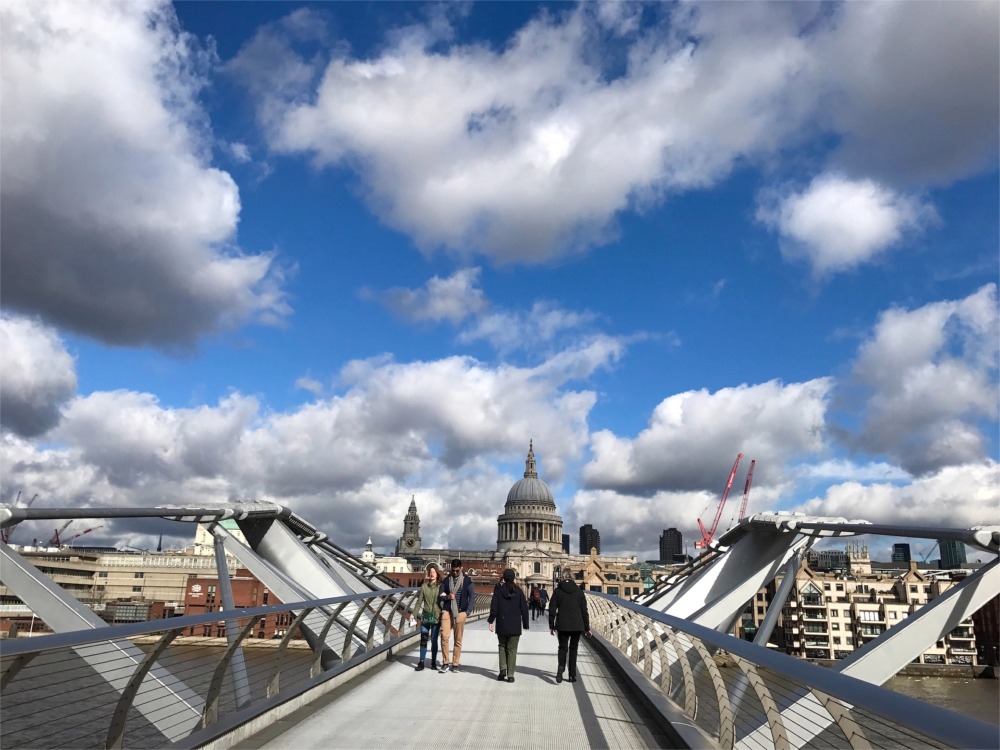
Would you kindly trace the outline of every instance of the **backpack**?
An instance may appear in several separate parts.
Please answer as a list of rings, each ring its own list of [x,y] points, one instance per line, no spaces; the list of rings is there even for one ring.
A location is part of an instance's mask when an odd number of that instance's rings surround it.
[[[534,589],[532,593],[532,600],[535,601],[540,601],[540,593],[538,589]]]

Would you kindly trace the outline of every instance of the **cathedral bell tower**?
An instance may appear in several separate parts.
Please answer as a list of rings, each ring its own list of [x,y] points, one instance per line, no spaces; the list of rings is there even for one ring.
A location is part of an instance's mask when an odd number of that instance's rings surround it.
[[[407,513],[404,519],[403,535],[397,540],[396,555],[410,555],[419,553],[421,548],[421,540],[419,531],[420,521],[415,502],[415,497],[411,495],[411,502]]]

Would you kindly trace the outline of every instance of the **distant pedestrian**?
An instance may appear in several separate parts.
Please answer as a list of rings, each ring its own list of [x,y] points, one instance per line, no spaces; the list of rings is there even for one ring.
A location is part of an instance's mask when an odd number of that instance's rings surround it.
[[[549,596],[546,589],[542,587],[540,594],[540,611],[543,615],[547,607]]]
[[[531,589],[530,606],[531,616],[531,620],[535,620],[541,609],[541,603],[540,590],[537,585],[533,585]]]
[[[463,574],[463,565],[461,560],[455,558],[452,562],[451,575],[445,578],[440,587],[439,600],[441,604],[441,624],[442,658],[441,673],[459,671],[464,628],[468,615],[472,612],[474,601],[474,588],[472,579]],[[454,651],[450,659],[451,637],[454,633]]]
[[[563,682],[563,671],[568,666],[568,682],[577,682],[577,655],[580,636],[591,637],[588,609],[584,592],[568,575],[557,586],[550,601],[549,608],[550,635],[558,633],[558,665],[556,677],[557,684]]]
[[[425,660],[428,641],[430,642],[432,659],[431,669],[438,669],[437,658],[441,609],[439,598],[440,585],[443,577],[443,573],[438,565],[433,562],[427,565],[425,572],[425,578],[418,601],[421,607],[420,614],[421,627],[420,634],[420,654],[416,672],[425,669]]]
[[[488,621],[490,632],[494,632],[494,622],[496,623],[495,630],[498,639],[499,669],[498,680],[514,683],[518,643],[523,629],[528,629],[528,604],[522,589],[515,584],[515,570],[505,569],[501,583],[494,589]]]

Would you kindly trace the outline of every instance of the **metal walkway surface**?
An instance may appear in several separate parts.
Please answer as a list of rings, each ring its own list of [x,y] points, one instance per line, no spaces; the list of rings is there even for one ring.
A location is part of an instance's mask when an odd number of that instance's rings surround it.
[[[638,706],[625,686],[582,638],[578,660],[579,680],[575,683],[555,683],[557,639],[549,634],[546,621],[538,619],[519,641],[516,683],[498,682],[497,637],[489,631],[485,620],[470,623],[464,633],[461,672],[443,674],[427,669],[415,673],[418,654],[416,647],[396,657],[392,662],[292,715],[235,747],[240,748],[352,749],[357,748],[540,748],[620,748],[629,750],[666,746],[667,741]]]

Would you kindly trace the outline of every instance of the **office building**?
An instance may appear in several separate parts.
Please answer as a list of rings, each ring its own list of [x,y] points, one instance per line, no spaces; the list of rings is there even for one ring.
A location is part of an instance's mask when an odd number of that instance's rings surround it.
[[[600,532],[590,524],[586,524],[580,527],[579,534],[579,555],[589,555],[592,548],[596,550],[600,555]]]
[[[677,558],[682,558],[684,554],[682,533],[676,528],[669,528],[664,530],[659,539],[659,561],[669,564],[677,561]]]
[[[965,544],[958,540],[939,540],[938,545],[941,556],[939,566],[942,569],[959,569],[967,562]]]
[[[897,543],[892,546],[891,561],[894,562],[909,562],[911,559],[911,554],[910,545],[907,543]]]

